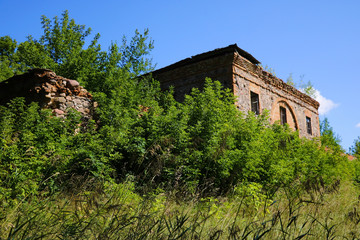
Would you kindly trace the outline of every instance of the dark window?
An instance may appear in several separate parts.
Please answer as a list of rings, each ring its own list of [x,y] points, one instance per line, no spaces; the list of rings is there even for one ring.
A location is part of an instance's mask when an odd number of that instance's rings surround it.
[[[285,125],[283,124],[287,123],[286,108],[282,107],[280,107],[280,120],[282,125]]]
[[[253,92],[251,92],[251,111],[255,113],[257,115],[259,115],[260,111],[259,110],[259,95]]]
[[[308,134],[312,135],[311,119],[310,117],[306,117],[306,121],[307,131]]]

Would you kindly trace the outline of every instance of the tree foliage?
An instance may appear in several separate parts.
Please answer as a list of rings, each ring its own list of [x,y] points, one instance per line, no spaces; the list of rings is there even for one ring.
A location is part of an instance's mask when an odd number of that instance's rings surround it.
[[[316,90],[311,82],[311,81],[304,82],[304,75],[301,75],[299,81],[295,81],[291,72],[289,75],[289,76],[286,81],[287,84],[294,87],[298,89],[302,92],[313,98],[316,98]]]
[[[354,141],[354,145],[350,148],[350,152],[351,154],[356,156],[358,159],[360,156],[360,137],[359,137],[355,140]]]
[[[18,74],[23,72],[30,68],[47,68],[53,70],[59,75],[72,79],[76,79],[82,82],[85,86],[91,90],[98,90],[108,86],[96,86],[101,82],[97,79],[103,79],[110,76],[115,75],[117,71],[125,71],[133,76],[144,73],[152,69],[150,60],[145,57],[153,47],[153,42],[148,40],[148,30],[145,30],[143,34],[136,30],[135,35],[128,44],[125,36],[120,47],[116,43],[112,43],[108,51],[102,51],[98,42],[101,34],[96,34],[90,42],[88,46],[85,46],[86,40],[91,34],[91,28],[87,28],[83,25],[76,24],[74,19],[70,19],[68,11],[64,11],[60,20],[57,16],[52,20],[43,15],[41,20],[43,31],[43,35],[38,39],[34,39],[30,34],[27,38],[27,41],[19,43],[7,36],[0,38],[0,64],[1,70],[0,81],[6,79],[13,74]]]
[[[21,198],[29,194],[44,190],[52,192],[64,187],[72,177],[85,176],[102,181],[120,181],[134,175],[139,188],[155,188],[176,189],[190,193],[202,192],[204,194],[224,194],[232,191],[235,186],[244,182],[256,182],[270,190],[282,185],[287,185],[297,179],[301,182],[320,178],[325,182],[344,177],[350,172],[346,157],[332,152],[326,151],[313,141],[299,138],[297,133],[282,125],[269,125],[266,114],[258,117],[250,113],[245,116],[235,108],[233,96],[228,90],[224,90],[219,82],[208,80],[203,91],[194,89],[191,95],[186,97],[185,103],[177,103],[169,92],[162,94],[158,88],[149,88],[149,83],[144,80],[135,85],[142,88],[147,87],[146,91],[133,96],[127,96],[110,103],[110,110],[105,107],[101,108],[102,124],[96,131],[93,126],[76,132],[80,119],[75,112],[66,119],[54,118],[48,110],[40,110],[36,103],[26,107],[21,99],[14,101],[6,107],[1,108],[0,122],[2,139],[0,156],[2,173],[1,184],[5,197]]]
[[[343,151],[343,150],[340,144],[341,140],[339,136],[335,133],[329,122],[327,118],[326,118],[320,122],[321,141],[322,145],[334,150],[336,150]]]
[[[73,111],[65,119],[53,117],[50,110],[40,110],[36,102],[25,106],[24,99],[18,98],[12,101],[7,107],[0,106],[0,134],[1,138],[0,147],[0,190],[0,204],[5,198],[21,199],[29,195],[43,191],[51,193],[58,190],[62,182],[76,176],[93,176],[102,179],[109,175],[110,170],[106,163],[107,159],[102,157],[101,139],[95,133],[94,124],[90,122],[86,129],[82,129],[81,133],[76,133],[81,130],[80,123],[80,113]]]

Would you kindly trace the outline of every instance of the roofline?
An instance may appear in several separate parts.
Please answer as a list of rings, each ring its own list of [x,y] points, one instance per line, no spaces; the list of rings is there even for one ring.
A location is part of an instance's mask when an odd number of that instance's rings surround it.
[[[220,48],[193,56],[182,60],[167,66],[154,71],[152,73],[156,75],[157,74],[171,70],[180,67],[184,66],[204,60],[228,53],[236,52],[243,57],[252,63],[256,65],[260,63],[258,60],[249,53],[242,49],[237,46],[237,44],[233,44],[223,48]]]
[[[294,87],[287,84],[279,78],[266,71],[259,66],[258,65],[260,62],[249,53],[242,49],[237,46],[237,44],[233,44],[226,47],[217,49],[196,55],[182,60],[172,64],[149,73],[144,75],[152,74],[156,79],[156,75],[182,67],[188,65],[196,63],[201,61],[219,56],[229,53],[236,53],[240,56],[256,66],[256,69],[260,70],[260,72],[257,71],[258,77],[263,78],[263,80],[272,78],[274,80],[281,86],[282,90],[290,94],[302,99],[309,104],[314,107],[318,110],[320,103],[313,98],[303,93]],[[274,85],[273,81],[268,81],[268,84]]]

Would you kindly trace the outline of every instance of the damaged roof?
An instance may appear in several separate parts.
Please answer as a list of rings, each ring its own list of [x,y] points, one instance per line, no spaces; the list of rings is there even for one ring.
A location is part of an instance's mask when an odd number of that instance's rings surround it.
[[[258,60],[249,53],[242,49],[237,46],[237,44],[233,44],[226,47],[217,49],[203,53],[185,59],[157,70],[152,73],[159,73],[173,69],[192,63],[204,60],[210,58],[225,54],[225,53],[236,52],[243,57],[248,60],[255,65],[260,63]]]

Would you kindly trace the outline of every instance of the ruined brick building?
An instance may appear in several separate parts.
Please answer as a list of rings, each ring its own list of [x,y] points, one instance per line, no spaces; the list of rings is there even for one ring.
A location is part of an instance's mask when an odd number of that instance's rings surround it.
[[[300,136],[310,138],[320,136],[319,120],[318,113],[319,103],[315,100],[262,69],[259,65],[259,61],[255,59],[252,55],[241,49],[236,45],[229,46],[193,56],[153,72],[153,78],[159,80],[163,89],[174,86],[176,100],[182,101],[185,94],[189,94],[193,87],[202,88],[205,78],[209,77],[222,83],[224,87],[231,89],[236,97],[238,109],[245,112],[252,111],[256,114],[260,114],[266,109],[270,111],[270,123],[278,121],[282,124],[288,123],[293,130],[299,130]],[[91,119],[97,104],[93,102],[92,97],[77,81],[64,78],[47,69],[32,69],[27,73],[15,76],[0,83],[0,105],[4,104],[14,97],[24,97],[27,102],[35,101],[39,103],[42,108],[52,109],[54,115],[61,117],[66,115],[67,109],[73,108],[80,112],[85,119]]]
[[[301,137],[311,138],[320,136],[319,119],[318,112],[319,104],[317,101],[264,70],[259,65],[260,62],[250,54],[240,48],[235,44],[227,47],[200,54],[183,60],[153,72],[153,77],[160,81],[161,86],[164,90],[174,85],[175,97],[179,102],[183,100],[185,94],[190,94],[192,87],[202,88],[205,78],[209,77],[222,83],[224,87],[231,89],[236,97],[238,109],[245,112],[252,111],[256,114],[260,114],[266,109],[270,111],[270,123],[278,121],[282,124],[288,123],[293,130],[298,130]]]

